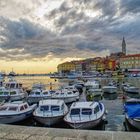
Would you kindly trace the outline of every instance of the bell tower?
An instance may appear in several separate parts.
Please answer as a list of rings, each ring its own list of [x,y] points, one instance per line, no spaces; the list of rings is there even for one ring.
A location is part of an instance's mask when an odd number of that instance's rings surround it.
[[[122,45],[122,52],[125,56],[126,54],[126,45],[125,38],[123,36]]]

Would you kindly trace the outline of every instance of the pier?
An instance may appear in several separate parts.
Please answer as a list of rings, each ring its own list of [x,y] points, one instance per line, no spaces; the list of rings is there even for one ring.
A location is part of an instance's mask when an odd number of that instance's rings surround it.
[[[2,125],[1,123],[0,128],[0,140],[139,140],[140,138],[140,133],[138,132],[130,132],[104,131],[83,130],[65,129],[48,128],[34,127],[19,126],[13,125]]]

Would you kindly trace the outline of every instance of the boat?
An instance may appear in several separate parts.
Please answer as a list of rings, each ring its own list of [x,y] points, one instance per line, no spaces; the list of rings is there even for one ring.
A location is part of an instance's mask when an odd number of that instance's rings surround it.
[[[66,115],[68,111],[68,107],[66,105],[63,100],[55,100],[49,99],[47,100],[42,100],[39,102],[39,106],[38,107],[33,113],[33,115],[36,121],[41,123],[42,124],[47,125],[45,126],[50,126],[54,124],[58,123],[62,121],[64,116]]]
[[[124,105],[125,115],[126,120],[134,127],[140,130],[140,99],[130,99],[126,101]]]
[[[119,91],[118,90],[116,83],[112,82],[111,82],[106,86],[104,86],[102,87],[103,93],[111,94],[115,94]]]
[[[140,89],[134,86],[130,86],[126,88],[125,91],[126,93],[135,94],[139,94],[140,93]]]
[[[65,103],[70,103],[75,101],[79,99],[79,92],[75,92],[65,89],[61,89],[63,90],[58,90],[52,95],[52,99],[59,99],[64,100]]]
[[[15,102],[5,103],[1,104],[0,107],[0,123],[8,124],[11,123],[15,123],[23,120],[28,118],[28,117],[32,116],[32,114],[34,110],[36,107],[36,105],[35,104],[31,106],[29,106],[27,102],[19,101],[13,101]]]
[[[36,89],[45,90],[46,89],[46,85],[40,82],[38,83],[34,83],[32,86],[32,90]]]
[[[33,89],[29,94],[27,98],[28,103],[32,104],[37,103],[41,100],[48,99],[52,98],[53,93],[55,93],[55,91],[51,90],[45,90],[37,89]]]
[[[89,90],[91,88],[97,89],[101,87],[100,86],[99,81],[95,80],[90,80],[92,81],[88,80],[85,84],[86,90]]]
[[[87,96],[92,96],[93,99],[97,97],[102,97],[103,93],[102,89],[90,89],[86,92]]]
[[[99,102],[75,102],[71,105],[69,113],[64,117],[64,121],[71,127],[77,129],[83,129],[92,128],[98,125],[102,120],[105,114],[105,108],[103,104]]]
[[[0,100],[10,100],[12,101],[19,100],[23,99],[27,97],[27,95],[26,91],[23,90],[22,85],[22,84],[18,82],[14,79],[12,78],[13,79],[9,79],[9,80],[6,84],[5,82],[5,86],[1,87],[0,90]]]

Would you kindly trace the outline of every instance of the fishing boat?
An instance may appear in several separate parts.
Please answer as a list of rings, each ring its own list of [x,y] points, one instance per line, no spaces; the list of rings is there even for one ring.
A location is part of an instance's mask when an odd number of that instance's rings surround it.
[[[124,105],[125,115],[126,120],[133,126],[138,129],[140,130],[140,99],[130,99],[126,101]]]
[[[26,91],[23,90],[22,85],[22,84],[18,82],[14,79],[12,78],[13,79],[9,79],[9,80],[6,84],[5,82],[5,86],[1,87],[0,90],[0,100],[12,100],[10,101],[20,100],[27,97],[27,95]]]
[[[64,121],[70,126],[77,129],[78,128],[82,129],[91,128],[97,126],[102,120],[105,114],[105,108],[103,104],[98,102],[75,102],[71,105],[69,113],[64,117]]]
[[[66,115],[68,111],[68,107],[66,105],[63,100],[55,100],[50,99],[46,100],[43,100],[39,102],[39,104],[38,108],[34,111],[33,115],[35,119],[36,120],[42,124],[49,126],[57,123],[62,121],[64,116]]]
[[[0,123],[2,123],[6,124],[18,122],[23,120],[31,116],[33,112],[36,107],[36,105],[35,104],[31,106],[29,106],[27,102],[19,101],[13,101],[15,102],[5,103],[1,104],[0,107]]]
[[[75,92],[65,89],[61,89],[63,90],[58,90],[52,95],[52,99],[59,99],[64,100],[65,103],[70,103],[75,101],[79,99],[79,92],[77,92],[79,91]]]

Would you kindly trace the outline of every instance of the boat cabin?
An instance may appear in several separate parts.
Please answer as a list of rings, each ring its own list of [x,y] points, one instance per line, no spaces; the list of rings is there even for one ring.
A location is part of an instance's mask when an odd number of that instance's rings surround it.
[[[0,96],[8,96],[17,95],[19,92],[16,90],[7,90],[3,89],[5,90],[0,91]]]
[[[12,79],[13,80],[9,80],[9,82],[5,84],[5,87],[11,89],[18,89],[22,88],[22,84],[17,82],[18,81],[16,81]]]
[[[16,112],[23,111],[29,108],[29,105],[26,103],[24,103],[20,101],[16,101],[11,103],[6,103],[1,106],[0,107],[0,113],[4,112],[8,112],[6,113],[11,112]]]
[[[39,102],[39,110],[45,112],[59,112],[64,111],[64,101],[62,100],[43,100]]]
[[[70,111],[70,116],[88,116],[97,114],[97,113],[102,111],[102,105],[100,103],[96,102],[76,102],[72,104]]]

